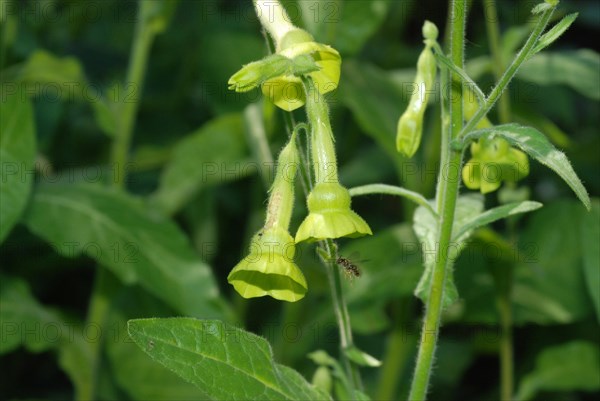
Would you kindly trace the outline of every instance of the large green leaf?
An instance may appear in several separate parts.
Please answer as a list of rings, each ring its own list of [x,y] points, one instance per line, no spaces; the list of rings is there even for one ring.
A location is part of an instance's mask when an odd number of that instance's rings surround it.
[[[36,143],[34,119],[31,103],[28,99],[18,95],[9,95],[0,104],[0,199],[0,243],[4,240],[21,215],[28,200],[34,176],[34,163]]]
[[[295,7],[288,6],[291,15],[300,10],[304,27],[313,35],[317,41],[331,45],[343,55],[350,55],[358,52],[383,21],[386,16],[390,3],[384,0],[364,0],[342,1],[314,0],[300,0]]]
[[[64,328],[60,322],[58,314],[46,308],[35,299],[26,282],[21,279],[1,275],[0,280],[0,324],[1,330],[0,355],[9,352],[22,345],[32,352],[40,352],[52,348],[59,343],[61,333]]]
[[[127,320],[134,317],[138,318],[168,316],[173,314],[172,310],[139,288],[124,288],[114,296],[105,326],[111,328],[111,338],[106,343],[106,352],[110,365],[110,369],[118,385],[130,395],[134,400],[203,400],[208,398],[200,389],[184,380],[160,364],[151,359],[132,341],[127,332]]]
[[[141,201],[121,192],[94,185],[47,185],[36,188],[31,205],[24,219],[30,230],[52,244],[55,249],[64,256],[73,257],[83,253],[95,259],[102,265],[110,269],[126,284],[138,283],[181,313],[205,317],[224,316],[218,289],[210,269],[194,252],[184,234],[170,220],[150,212]]]
[[[513,300],[515,307],[515,323],[535,322],[539,324],[562,323],[572,323],[590,316],[594,312],[586,287],[582,265],[582,244],[580,234],[582,221],[593,217],[575,201],[557,201],[549,204],[531,216],[528,226],[519,234],[519,250],[515,256],[515,280],[513,290]]]
[[[453,234],[453,240],[448,250],[449,263],[447,269],[443,299],[443,308],[448,307],[458,299],[458,291],[454,282],[453,261],[459,255],[473,229],[460,229],[468,224],[473,226],[471,222],[483,211],[483,197],[479,194],[469,194],[459,196],[456,207]],[[415,212],[413,222],[413,228],[421,244],[425,268],[414,294],[426,303],[429,296],[434,266],[438,252],[439,230],[439,222],[435,215],[427,208],[419,206]]]
[[[521,126],[517,124],[505,124],[486,129],[476,130],[466,135],[463,142],[466,143],[470,140],[479,138],[485,135],[497,135],[505,139],[513,146],[518,147],[544,165],[556,172],[571,188],[589,211],[590,207],[590,201],[588,193],[575,172],[565,154],[557,150],[548,140],[545,135],[534,128]]]
[[[480,229],[470,245],[456,262],[456,279],[461,296],[465,299],[462,322],[494,324],[498,321],[494,295],[497,290],[494,281],[494,269],[503,270],[508,265],[514,265],[513,303],[515,324],[570,324],[586,319],[594,312],[587,290],[593,291],[597,284],[586,282],[582,268],[582,248],[587,245],[581,238],[582,226],[595,219],[574,200],[562,200],[549,203],[522,222],[523,226],[519,233],[519,241],[515,246],[490,229]]]
[[[153,196],[153,202],[169,213],[174,213],[192,198],[201,188],[241,178],[256,171],[257,165],[249,161],[246,140],[244,134],[242,114],[237,113],[222,116],[210,121],[198,130],[192,133],[179,142],[174,149],[172,159],[161,175],[159,188]]]
[[[600,54],[590,49],[582,49],[582,50],[558,52],[543,52],[536,55],[530,60],[525,63],[518,71],[517,78],[541,85],[556,85],[561,84],[566,85],[587,97],[596,100],[600,100],[600,74],[597,73],[600,69]]]
[[[583,263],[585,279],[589,293],[594,304],[598,320],[600,321],[600,204],[597,200],[592,203],[592,210],[590,214],[582,216],[580,228]]]
[[[538,356],[535,369],[521,380],[516,396],[516,400],[523,401],[533,399],[536,394],[541,391],[566,391],[573,390],[596,391],[600,389],[600,355],[597,344],[581,341],[575,341],[546,349]]]
[[[128,324],[129,333],[138,346],[153,358],[188,381],[196,385],[211,399],[255,399],[268,400],[329,399],[327,395],[321,392],[311,385],[295,371],[274,362],[270,346],[266,340],[253,334],[219,321],[184,318],[170,318],[168,319],[146,319],[130,320]]]

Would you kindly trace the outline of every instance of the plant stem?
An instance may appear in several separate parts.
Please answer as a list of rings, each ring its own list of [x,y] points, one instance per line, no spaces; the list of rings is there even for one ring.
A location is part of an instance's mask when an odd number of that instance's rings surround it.
[[[512,276],[513,267],[509,262],[500,273],[503,277],[499,278],[500,286],[497,298],[497,306],[500,318],[501,333],[499,346],[500,366],[500,401],[510,401],[513,399],[514,387],[514,366],[512,328],[512,304],[511,295],[513,275]]]
[[[453,95],[449,103],[450,119],[450,130],[445,132],[451,138],[443,138],[442,143],[444,147],[441,152],[447,152],[448,166],[440,165],[440,176],[451,167],[458,169],[455,177],[439,177],[446,182],[442,185],[443,193],[440,199],[441,211],[441,217],[437,250],[430,292],[426,308],[425,315],[418,352],[416,366],[409,397],[411,401],[425,401],[431,373],[433,359],[437,342],[442,310],[442,301],[447,269],[449,264],[448,254],[452,231],[460,181],[460,168],[462,160],[462,153],[452,150],[449,145],[450,139],[456,136],[460,131],[463,124],[462,101],[462,85],[458,74],[453,74],[453,82],[459,82],[452,87]],[[460,68],[464,66],[464,41],[466,14],[466,0],[453,0],[451,4],[452,20],[450,49],[452,62]]]
[[[382,184],[369,184],[351,188],[349,190],[351,197],[374,194],[381,194],[397,196],[401,196],[414,202],[417,204],[426,208],[435,216],[437,216],[437,212],[431,205],[424,196],[419,193],[400,187],[386,184]]]
[[[538,39],[545,29],[550,20],[555,7],[550,7],[543,12],[536,25],[526,42],[511,64],[506,70],[487,98],[485,102],[475,114],[467,123],[459,134],[458,138],[462,137],[473,129],[481,119],[487,115],[487,114],[498,100],[520,67],[529,57]]]
[[[336,246],[331,238],[322,242],[328,255],[328,263],[326,263],[326,269],[329,281],[333,303],[334,310],[339,328],[341,358],[347,371],[352,387],[351,391],[355,389],[362,390],[362,383],[358,367],[347,358],[345,351],[354,346],[350,319],[343,291],[342,282],[342,272],[335,262],[337,258]]]
[[[126,179],[128,154],[133,132],[134,124],[141,96],[149,51],[156,32],[149,28],[141,10],[142,2],[139,2],[138,18],[135,29],[133,42],[124,89],[133,88],[135,95],[133,99],[123,102],[122,108],[118,114],[117,123],[117,129],[113,143],[111,156],[112,166],[115,170],[113,185],[118,188],[124,188]]]
[[[500,80],[505,67],[502,53],[500,47],[500,33],[497,9],[495,0],[484,0],[486,28],[493,61],[493,69],[496,80]],[[498,112],[499,120],[501,124],[509,123],[511,119],[510,97],[509,96],[508,87],[499,99]]]

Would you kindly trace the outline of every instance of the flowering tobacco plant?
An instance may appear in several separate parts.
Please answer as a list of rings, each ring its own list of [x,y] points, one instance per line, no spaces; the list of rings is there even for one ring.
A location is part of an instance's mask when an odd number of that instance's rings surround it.
[[[600,93],[600,55],[593,49],[572,49],[588,41],[595,22],[589,16],[567,37],[567,47],[546,51],[574,22],[578,14],[564,15],[556,0],[538,0],[537,6],[511,1],[515,27],[498,18],[495,0],[449,0],[448,17],[440,7],[427,11],[414,2],[379,0],[254,0],[101,2],[0,0],[0,257],[0,361],[11,367],[3,370],[2,395],[8,398],[167,400],[362,400],[489,399],[524,401],[543,398],[588,399],[583,391],[600,391],[600,347],[594,343],[600,317],[600,202],[590,197],[561,147],[567,151],[596,196],[599,155],[589,151],[600,142],[596,131]],[[539,99],[522,101],[522,85],[534,83]],[[512,329],[519,326],[519,353],[514,353]],[[497,353],[498,368],[489,365],[491,353]],[[176,85],[164,83],[177,70]],[[399,34],[410,30],[414,45]],[[551,177],[537,162],[558,174]],[[131,40],[129,59],[122,53]],[[488,380],[497,369],[498,381]]]
[[[325,94],[337,88],[340,77],[341,56],[332,46],[316,42],[310,33],[293,25],[281,4],[273,1],[254,0],[254,5],[260,22],[275,44],[275,53],[245,65],[228,79],[229,89],[244,92],[260,87],[265,97],[286,113],[305,106],[307,123],[288,127],[291,134],[277,161],[277,171],[270,190],[264,226],[252,237],[249,253],[229,272],[228,281],[243,298],[267,296],[289,302],[301,301],[310,289],[310,284],[294,260],[296,244],[302,242],[315,243],[330,283],[332,303],[339,330],[340,362],[320,349],[308,355],[318,366],[312,386],[286,368],[272,363],[270,353],[257,350],[266,347],[263,340],[258,341],[256,353],[239,362],[249,369],[243,373],[261,382],[242,395],[246,399],[260,394],[259,398],[366,399],[358,367],[376,367],[382,363],[354,345],[342,280],[343,272],[335,241],[341,238],[355,238],[373,234],[371,228],[351,207],[351,197],[377,193],[402,196],[418,204],[414,216],[413,229],[423,248],[424,270],[414,292],[425,304],[422,334],[409,396],[410,401],[426,399],[443,310],[455,302],[459,295],[453,279],[453,263],[476,228],[510,216],[535,210],[541,207],[540,203],[526,200],[509,203],[487,210],[479,194],[460,194],[460,175],[466,187],[487,194],[500,188],[503,182],[514,184],[529,173],[528,155],[554,170],[575,192],[586,207],[590,208],[590,199],[564,154],[556,150],[542,133],[533,128],[507,123],[495,125],[486,117],[521,65],[550,44],[569,26],[569,19],[544,32],[557,5],[557,1],[546,1],[533,9],[537,23],[521,50],[499,78],[495,87],[486,96],[464,70],[466,0],[453,0],[448,54],[438,43],[438,28],[428,20],[423,25],[424,48],[418,58],[413,93],[397,124],[396,149],[405,158],[413,157],[420,147],[426,110],[438,76],[441,84],[441,162],[435,199],[428,200],[420,194],[404,188],[381,184],[366,185],[348,190],[339,181],[334,138]],[[207,331],[199,322],[183,321],[167,330],[152,320],[130,322],[130,333],[139,345],[147,338],[155,338],[152,355],[168,367],[204,389],[208,386],[198,373],[180,369],[176,358],[170,357],[168,336]],[[304,185],[308,213],[293,236],[289,230],[295,195],[293,182],[298,170],[309,178]],[[512,398],[510,365],[503,366],[502,398]],[[301,148],[297,136],[301,130],[308,132],[307,149]],[[455,180],[442,173],[449,166],[462,170]],[[268,385],[255,377],[260,369],[268,369]],[[224,340],[225,356],[240,345]],[[210,321],[210,333],[228,330]],[[463,165],[464,153],[470,148],[471,158]],[[505,332],[505,344],[510,344],[509,333]],[[209,370],[213,362],[201,366]],[[213,389],[211,394],[224,394]]]

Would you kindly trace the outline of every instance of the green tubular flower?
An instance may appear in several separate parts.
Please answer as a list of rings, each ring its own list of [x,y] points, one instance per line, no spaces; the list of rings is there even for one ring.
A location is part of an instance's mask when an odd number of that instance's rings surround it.
[[[317,183],[309,195],[307,201],[309,213],[298,229],[295,239],[296,243],[306,240],[313,241],[346,237],[354,238],[366,235],[372,235],[372,231],[366,222],[350,208],[351,200],[348,190],[338,183]]]
[[[437,27],[432,23],[427,20],[422,28],[426,46],[419,57],[417,64],[417,73],[414,82],[416,90],[412,95],[408,106],[404,113],[400,117],[397,127],[396,146],[398,152],[408,157],[412,157],[418,149],[420,144],[422,133],[423,117],[427,106],[429,95],[435,82],[437,69],[435,57],[431,48],[437,37],[438,32]]]
[[[249,254],[233,268],[228,277],[228,281],[242,297],[247,298],[270,296],[276,299],[291,302],[295,302],[303,298],[307,291],[307,282],[299,267],[294,263],[295,245],[294,240],[285,228],[273,227],[259,232],[253,238]]]
[[[270,56],[258,62],[248,64],[230,78],[229,87],[239,92],[247,91],[260,85],[264,95],[270,99],[277,106],[287,111],[292,111],[304,105],[306,100],[301,79],[302,75],[311,77],[316,84],[319,91],[324,94],[337,88],[339,82],[341,63],[341,58],[338,52],[330,46],[315,42],[313,36],[289,23],[290,19],[282,5],[277,0],[254,0],[255,8],[261,22],[276,43],[276,55]],[[279,59],[272,58],[273,63],[264,63],[264,61],[277,55]]]
[[[471,145],[472,158],[464,165],[462,172],[463,183],[470,189],[479,189],[483,194],[492,192],[498,189],[501,185],[502,181],[511,182],[515,182],[523,178],[529,174],[529,163],[526,154],[516,149],[510,147],[509,143],[502,138],[496,137],[487,137],[479,140]]]
[[[351,200],[348,190],[339,184],[336,159],[332,133],[328,115],[328,108],[325,100],[316,88],[311,79],[307,78],[304,82],[307,95],[307,109],[308,119],[311,125],[311,147],[316,183],[307,199],[307,203],[309,214],[301,224],[297,231],[295,239],[296,243],[307,240],[312,241],[345,237],[357,237],[373,233],[365,221],[351,209]]]
[[[265,223],[263,229],[256,233],[252,239],[249,254],[233,268],[228,277],[228,281],[242,297],[247,298],[259,297],[267,295],[279,300],[294,302],[303,298],[307,291],[307,284],[303,274],[293,260],[295,253],[295,245],[294,240],[288,231],[293,206],[294,190],[294,179],[297,171],[298,155],[293,134],[291,140],[282,151],[278,159],[277,172],[270,193]]]

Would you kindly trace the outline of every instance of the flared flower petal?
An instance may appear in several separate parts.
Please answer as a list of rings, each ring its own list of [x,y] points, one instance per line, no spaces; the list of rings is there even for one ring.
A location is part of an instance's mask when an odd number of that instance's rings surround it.
[[[348,190],[337,183],[318,183],[309,195],[307,201],[309,211],[309,215],[303,221],[297,231],[295,239],[296,243],[303,241],[317,241],[327,239],[332,239],[346,237],[354,238],[366,235],[372,235],[372,232],[368,224],[357,214],[350,208],[351,204],[350,197]]]
[[[471,148],[472,157],[464,166],[462,172],[463,183],[470,189],[479,189],[481,193],[485,194],[495,191],[501,186],[502,182],[515,182],[525,177],[529,174],[529,162],[526,154],[519,150],[510,147],[508,143],[502,138],[496,138],[491,140],[486,138],[477,143],[472,143]]]
[[[293,238],[284,230],[277,227],[267,231],[257,233],[252,242],[249,255],[234,267],[228,277],[228,281],[242,297],[247,298],[270,296],[276,299],[291,302],[295,302],[303,298],[307,291],[307,282],[302,272],[294,262],[295,246]]]

